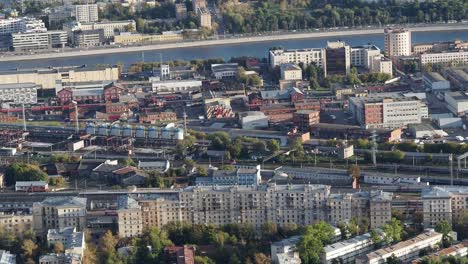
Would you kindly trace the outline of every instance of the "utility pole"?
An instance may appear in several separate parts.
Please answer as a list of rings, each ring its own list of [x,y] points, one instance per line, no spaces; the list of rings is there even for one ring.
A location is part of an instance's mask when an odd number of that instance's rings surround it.
[[[450,180],[451,178],[450,183],[452,187],[453,185],[453,154],[450,154],[449,157],[450,173]]]

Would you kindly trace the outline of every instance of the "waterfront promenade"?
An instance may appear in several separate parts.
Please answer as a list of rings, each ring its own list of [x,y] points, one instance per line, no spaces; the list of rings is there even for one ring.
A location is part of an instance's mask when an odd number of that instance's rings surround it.
[[[364,28],[362,29],[352,29],[340,31],[323,31],[307,32],[285,33],[268,35],[246,36],[242,37],[226,38],[220,37],[219,39],[194,41],[188,41],[173,43],[161,43],[148,45],[119,47],[117,46],[105,46],[105,48],[101,48],[85,50],[77,50],[71,49],[60,52],[56,52],[32,54],[23,55],[3,54],[0,58],[0,62],[49,59],[57,58],[74,57],[98,55],[148,51],[157,50],[162,50],[180,48],[209,46],[233,44],[243,44],[251,42],[264,42],[276,40],[306,39],[311,38],[318,38],[346,36],[372,35],[383,34],[383,28]],[[407,27],[413,32],[468,30],[468,24],[443,24],[439,25],[412,27]]]

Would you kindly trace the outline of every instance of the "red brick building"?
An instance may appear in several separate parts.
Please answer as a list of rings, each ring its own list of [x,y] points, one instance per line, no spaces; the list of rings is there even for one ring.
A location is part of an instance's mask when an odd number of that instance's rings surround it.
[[[364,107],[364,113],[365,123],[368,124],[382,124],[383,122],[383,104],[379,103],[375,103],[377,104],[365,104]]]
[[[159,121],[172,121],[177,119],[177,117],[175,113],[173,112],[148,112],[144,114],[141,114],[139,117],[139,122],[141,123],[145,123],[154,124]]]
[[[106,101],[106,113],[123,113],[128,111],[129,109],[128,105],[125,103],[113,103],[109,101]]]
[[[110,101],[115,102],[119,101],[120,94],[121,95],[124,91],[124,89],[120,87],[115,86],[111,86],[107,88],[104,88],[104,98],[106,102]]]
[[[297,126],[299,130],[304,131],[309,131],[311,125],[320,123],[320,111],[312,110],[302,110],[295,112],[293,115],[293,121],[295,125],[296,126]]]
[[[103,90],[98,88],[92,89],[74,89],[67,88],[60,90],[57,94],[59,104],[64,105],[69,104],[73,101],[77,101],[76,102],[85,104],[86,103],[97,103],[102,102],[103,98]]]
[[[6,114],[0,113],[0,123],[12,123],[17,122],[18,118],[17,116],[11,116]]]

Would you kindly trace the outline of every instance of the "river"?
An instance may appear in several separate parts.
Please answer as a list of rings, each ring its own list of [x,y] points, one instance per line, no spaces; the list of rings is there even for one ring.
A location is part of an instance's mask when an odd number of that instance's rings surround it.
[[[10,70],[16,68],[20,69],[52,66],[53,67],[76,65],[114,64],[121,63],[127,66],[134,62],[143,61],[149,62],[154,61],[160,61],[160,52],[164,61],[175,60],[191,60],[196,59],[219,58],[228,59],[232,57],[245,56],[266,57],[269,48],[279,46],[290,49],[301,48],[311,48],[324,47],[327,41],[332,41],[341,40],[352,46],[362,45],[370,43],[374,44],[383,49],[383,34],[378,34],[374,35],[352,36],[319,38],[269,41],[240,44],[231,44],[215,46],[195,47],[152,51],[123,53],[86,56],[67,58],[41,59],[41,60],[22,61],[0,62],[0,71]],[[446,41],[457,39],[464,40],[468,40],[468,30],[458,31],[420,32],[412,32],[412,43],[420,43]]]

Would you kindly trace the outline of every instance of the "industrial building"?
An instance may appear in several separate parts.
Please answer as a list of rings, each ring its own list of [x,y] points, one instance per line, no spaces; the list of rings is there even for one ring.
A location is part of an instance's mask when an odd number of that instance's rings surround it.
[[[463,92],[457,91],[455,92],[449,92],[445,93],[445,95],[444,99],[447,104],[447,108],[456,116],[465,116],[468,110],[468,95]]]
[[[450,82],[446,80],[443,76],[436,72],[425,72],[423,75],[424,88],[427,90],[432,91],[442,91],[449,90],[450,88]]]
[[[16,104],[33,104],[37,103],[37,91],[39,87],[33,83],[5,83],[0,85],[0,101],[4,103],[9,102]]]
[[[134,127],[129,125],[120,127],[117,123],[111,126],[107,124],[103,124],[95,125],[91,123],[86,126],[86,133],[91,135],[104,136],[133,137],[137,139],[155,139],[166,140],[170,139],[177,140],[183,140],[184,136],[184,130],[176,127],[171,123],[161,128],[153,126],[147,128],[144,126],[140,126]]]

